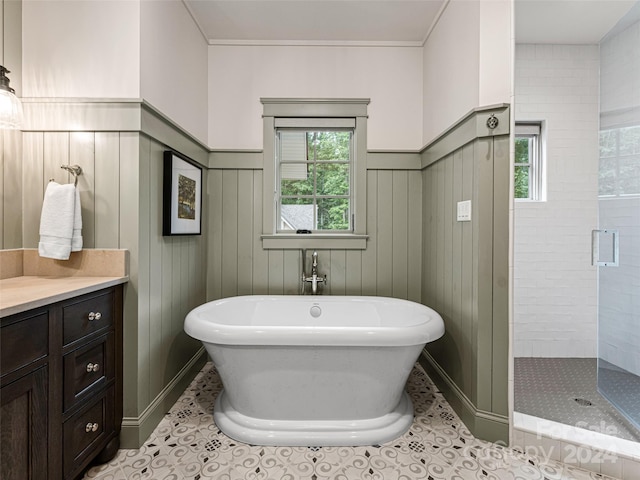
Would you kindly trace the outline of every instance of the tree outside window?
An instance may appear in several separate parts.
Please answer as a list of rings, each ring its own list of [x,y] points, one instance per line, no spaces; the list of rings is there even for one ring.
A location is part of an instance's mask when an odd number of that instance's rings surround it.
[[[517,200],[530,200],[539,201],[544,200],[543,167],[541,132],[541,125],[538,123],[516,123],[515,142],[514,183],[514,198]]]
[[[278,204],[279,230],[344,231],[351,231],[351,194],[352,146],[353,130],[318,130],[278,129],[276,133],[279,180]]]

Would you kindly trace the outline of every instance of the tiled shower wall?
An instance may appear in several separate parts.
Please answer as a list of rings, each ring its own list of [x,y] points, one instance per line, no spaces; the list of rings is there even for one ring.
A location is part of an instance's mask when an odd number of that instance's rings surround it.
[[[597,224],[598,125],[599,119],[599,46],[549,45],[516,45],[515,120],[542,121],[546,139],[546,164],[547,200],[540,202],[517,201],[515,207],[514,257],[514,356],[567,357],[593,357],[596,353],[596,270],[591,265],[591,231]]]

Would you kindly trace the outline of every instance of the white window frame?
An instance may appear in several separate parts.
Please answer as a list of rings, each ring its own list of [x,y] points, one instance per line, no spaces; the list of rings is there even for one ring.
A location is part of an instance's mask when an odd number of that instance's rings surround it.
[[[298,249],[305,248],[328,249],[366,249],[367,236],[366,223],[367,216],[366,207],[366,156],[367,109],[369,99],[272,99],[262,98],[263,110],[263,223],[262,245],[266,249]],[[351,184],[351,231],[313,232],[309,234],[278,232],[278,199],[279,177],[276,159],[276,128],[286,128],[321,129],[330,122],[339,126],[349,123],[353,125]]]
[[[529,162],[525,163],[514,163],[514,176],[516,167],[529,167],[529,196],[526,198],[513,198],[517,201],[546,201],[546,194],[544,168],[544,151],[543,128],[542,122],[523,122],[515,123],[515,138],[528,138],[530,142],[529,155],[530,153]]]

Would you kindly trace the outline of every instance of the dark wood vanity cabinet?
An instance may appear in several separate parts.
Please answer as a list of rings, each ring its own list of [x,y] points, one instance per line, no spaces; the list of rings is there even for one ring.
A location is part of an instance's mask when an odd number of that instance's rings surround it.
[[[34,479],[73,479],[79,477],[93,461],[106,462],[117,453],[122,416],[122,285],[118,285],[25,312],[2,318],[0,325],[0,476],[1,480]]]

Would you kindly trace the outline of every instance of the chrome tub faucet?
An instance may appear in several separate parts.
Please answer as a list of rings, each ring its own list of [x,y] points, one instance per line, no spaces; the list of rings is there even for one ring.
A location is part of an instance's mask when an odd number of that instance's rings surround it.
[[[311,294],[316,295],[319,293],[319,285],[327,286],[327,276],[318,274],[318,253],[314,250],[312,254],[312,263],[310,276],[307,276],[306,271],[306,250],[302,248],[302,261],[301,294],[304,294],[306,290],[306,284],[311,283]]]

